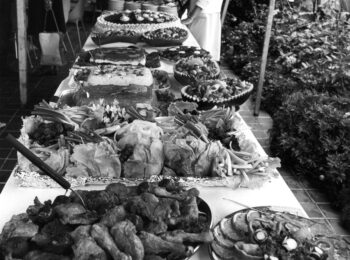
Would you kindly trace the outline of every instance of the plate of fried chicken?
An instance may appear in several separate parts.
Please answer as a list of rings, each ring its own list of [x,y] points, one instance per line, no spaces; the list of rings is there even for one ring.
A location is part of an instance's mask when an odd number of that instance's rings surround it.
[[[0,235],[0,259],[86,259],[159,260],[164,259],[169,260],[186,259],[192,256],[202,244],[212,242],[214,238],[210,229],[212,225],[212,215],[209,207],[199,196],[199,191],[194,188],[186,190],[177,183],[167,180],[158,183],[144,182],[136,186],[126,186],[120,183],[109,184],[104,190],[79,190],[69,195],[58,196],[52,201],[40,202],[36,197],[33,204],[27,208],[26,213],[15,215],[6,223]]]

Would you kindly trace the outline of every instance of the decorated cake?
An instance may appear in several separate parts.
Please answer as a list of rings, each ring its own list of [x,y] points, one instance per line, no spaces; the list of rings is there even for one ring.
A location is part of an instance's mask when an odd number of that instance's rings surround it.
[[[151,71],[147,68],[141,65],[109,65],[89,66],[80,66],[79,68],[73,69],[73,76],[69,83],[70,86],[78,90],[74,97],[76,104],[83,105],[102,98],[112,101],[117,97],[122,107],[129,106],[138,103],[152,103],[152,91],[153,79]]]
[[[221,80],[210,80],[201,82],[197,82],[197,84],[186,86],[181,90],[181,95],[184,100],[198,103],[201,109],[206,109],[211,108],[214,106],[238,106],[245,102],[249,97],[253,89],[253,84],[245,81],[241,81],[237,76],[232,78],[228,78]]]
[[[149,68],[159,68],[161,66],[160,61],[160,57],[158,52],[153,52],[146,55],[146,62],[145,66]]]
[[[142,49],[135,46],[130,46],[126,47],[101,48],[88,51],[82,52],[78,55],[75,65],[82,66],[90,66],[88,65],[94,66],[97,64],[114,64],[118,65],[123,64],[137,65],[141,64],[145,64],[145,51]]]
[[[174,76],[177,81],[184,85],[191,85],[197,82],[206,80],[215,79],[219,78],[220,74],[220,68],[218,64],[214,61],[205,59],[197,58],[191,56],[191,57],[184,59],[179,59],[174,66]]]
[[[95,27],[95,30],[102,31],[111,31],[130,30],[140,34],[140,35],[145,32],[167,27],[175,26],[180,24],[179,18],[172,15],[160,12],[156,12],[148,10],[136,10],[132,11],[128,10],[123,11],[125,12],[107,12],[98,17]]]
[[[138,43],[136,42],[140,41],[141,35],[132,30],[120,30],[116,31],[110,30],[106,30],[102,29],[102,28],[98,29],[94,27],[91,33],[91,38],[94,43],[99,46],[102,45],[112,43],[119,42]]]
[[[162,28],[152,31],[147,32],[143,34],[143,38],[146,43],[152,46],[172,46],[181,45],[188,37],[188,32],[186,29],[178,27],[170,27],[166,28]]]
[[[160,52],[160,56],[165,59],[173,61],[177,61],[180,59],[184,58],[188,58],[191,56],[203,59],[211,59],[209,52],[199,47],[189,46],[177,46],[179,47],[174,47],[168,48]]]
[[[283,260],[306,259],[314,260],[333,259],[348,259],[341,256],[342,254],[341,243],[331,238],[327,238],[326,227],[315,221],[300,217],[296,215],[285,212],[274,211],[267,207],[261,207],[256,209],[246,209],[235,213],[221,220],[217,226],[213,230],[215,239],[210,246],[211,254],[214,260],[230,259],[231,260]],[[325,232],[319,235],[319,231]]]

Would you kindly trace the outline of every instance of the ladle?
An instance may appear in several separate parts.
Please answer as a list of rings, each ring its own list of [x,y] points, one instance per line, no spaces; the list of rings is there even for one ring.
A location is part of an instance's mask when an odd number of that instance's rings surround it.
[[[67,190],[71,190],[81,201],[84,207],[86,207],[86,205],[83,199],[78,192],[77,192],[71,188],[71,184],[64,178],[60,175],[47,164],[21,143],[13,136],[13,135],[9,134],[6,136],[6,140],[10,142],[16,150],[20,153],[48,176],[61,186],[63,189]]]

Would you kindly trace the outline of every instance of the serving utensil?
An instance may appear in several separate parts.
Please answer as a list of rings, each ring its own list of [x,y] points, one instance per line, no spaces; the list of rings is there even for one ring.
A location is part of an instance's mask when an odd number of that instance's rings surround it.
[[[41,170],[48,176],[61,186],[61,187],[67,191],[69,190],[75,194],[81,201],[83,206],[86,207],[86,205],[83,199],[78,192],[77,192],[71,188],[71,184],[64,178],[60,175],[47,164],[21,143],[13,136],[13,135],[9,134],[5,137],[7,139],[6,140],[12,144],[14,148],[30,161],[37,167]]]

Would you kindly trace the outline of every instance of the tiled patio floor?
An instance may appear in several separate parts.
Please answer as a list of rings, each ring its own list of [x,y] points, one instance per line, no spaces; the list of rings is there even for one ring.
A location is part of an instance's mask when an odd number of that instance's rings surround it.
[[[44,99],[49,101],[60,82],[68,75],[68,72],[74,57],[70,54],[67,59],[68,61],[66,65],[60,68],[58,75],[54,76],[34,77],[30,76],[28,89],[29,95],[29,101],[27,107],[21,107],[19,100],[18,81],[17,76],[4,76],[0,77],[0,122],[6,123],[6,127],[0,129],[0,134],[2,134],[0,138],[0,193],[16,163],[16,153],[4,139],[2,135],[7,131],[18,137],[21,124],[21,117],[30,114],[35,104]],[[311,186],[307,181],[299,179],[281,168],[280,172],[288,185],[311,218],[325,224],[330,233],[335,233],[349,237],[350,233],[343,229],[339,223],[339,212],[334,211],[326,197],[319,191]],[[269,153],[269,144],[268,140],[269,136],[268,130],[272,128],[272,120],[266,112],[261,111],[258,117],[253,117],[253,109],[254,105],[250,100],[240,107],[240,113],[243,118],[250,127],[258,140],[267,153]],[[233,73],[228,68],[223,66],[222,69],[227,74]],[[69,28],[71,37],[74,35],[74,28]]]

